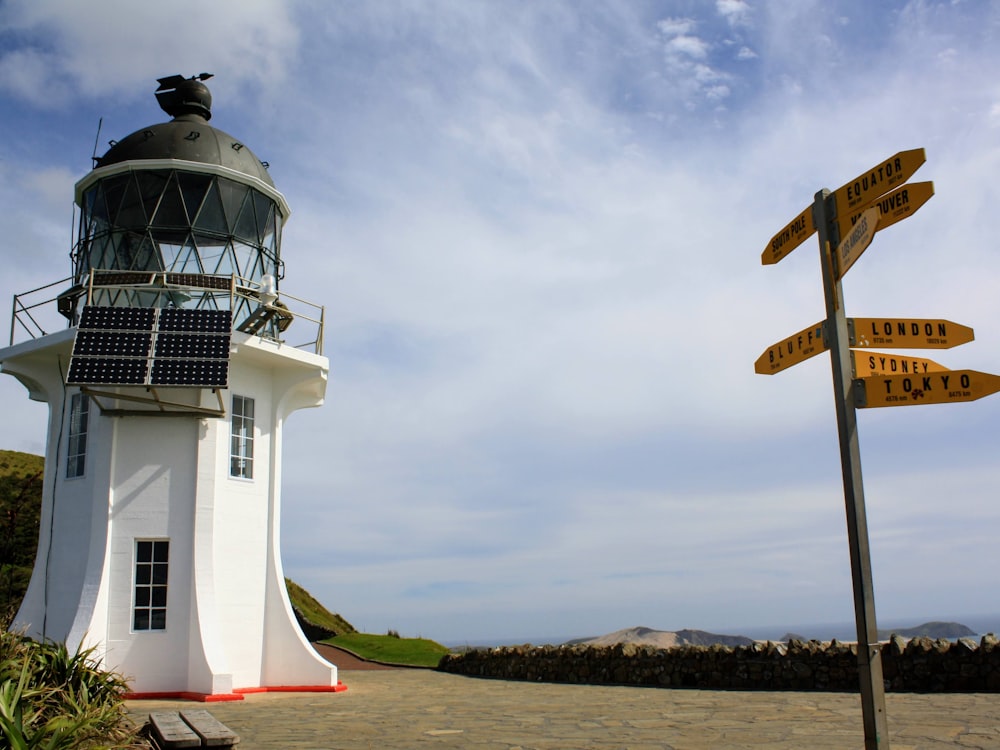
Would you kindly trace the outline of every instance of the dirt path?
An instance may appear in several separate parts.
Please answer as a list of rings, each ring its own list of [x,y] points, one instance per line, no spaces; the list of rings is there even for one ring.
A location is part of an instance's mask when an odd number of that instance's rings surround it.
[[[386,670],[395,668],[374,662],[364,660],[345,650],[326,644],[313,642],[312,646],[322,657],[342,670]]]

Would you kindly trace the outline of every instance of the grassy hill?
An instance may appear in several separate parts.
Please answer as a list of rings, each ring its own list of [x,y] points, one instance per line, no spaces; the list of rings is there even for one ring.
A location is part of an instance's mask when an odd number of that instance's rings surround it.
[[[289,597],[299,619],[309,625],[327,632],[326,637],[355,633],[356,629],[345,619],[338,614],[331,613],[307,591],[286,576],[285,581]],[[313,635],[307,631],[307,636]]]
[[[0,613],[8,613],[17,608],[27,588],[37,547],[44,463],[43,457],[14,451],[0,450]]]
[[[341,635],[327,639],[321,642],[345,649],[363,658],[387,664],[428,667],[436,667],[443,656],[449,652],[448,648],[431,640],[422,638],[403,638],[393,633],[385,635],[364,634],[355,632]]]

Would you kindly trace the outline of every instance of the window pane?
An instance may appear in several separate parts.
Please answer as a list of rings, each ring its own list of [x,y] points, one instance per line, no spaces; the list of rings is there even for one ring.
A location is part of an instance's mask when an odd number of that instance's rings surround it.
[[[136,581],[137,585],[148,585],[151,581],[152,572],[151,570],[152,566],[148,564],[139,564],[136,569]]]
[[[164,630],[166,623],[166,613],[165,609],[155,609],[151,611],[150,629],[155,630]]]
[[[133,630],[149,630],[149,611],[145,609],[136,609],[134,615]]]
[[[152,577],[152,584],[167,584],[167,571],[168,565],[165,563],[156,563],[152,565],[153,572]]]
[[[152,559],[152,547],[153,543],[150,541],[139,541],[137,544],[137,562],[150,562]]]
[[[190,225],[176,180],[171,178],[164,191],[155,215],[150,223],[156,227],[183,228]]]
[[[137,587],[135,593],[136,603],[135,601],[136,607],[147,607],[150,603],[150,589],[144,586],[142,587]]]
[[[166,607],[167,588],[164,586],[154,586],[152,589],[151,605],[155,607]]]
[[[167,562],[168,558],[169,542],[164,541],[153,542],[154,556],[153,558],[155,562]]]

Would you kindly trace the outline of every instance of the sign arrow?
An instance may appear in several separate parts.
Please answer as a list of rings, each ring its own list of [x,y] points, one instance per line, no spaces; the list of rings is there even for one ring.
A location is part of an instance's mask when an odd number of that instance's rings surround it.
[[[832,195],[839,214],[843,214],[849,218],[850,214],[864,209],[868,203],[909,179],[926,160],[925,150],[920,148],[900,152],[873,167],[839,188]],[[816,231],[812,214],[812,206],[809,206],[779,232],[772,237],[761,256],[762,265],[776,264]],[[846,236],[846,231],[842,231],[842,236]]]
[[[762,254],[761,261],[763,265],[775,264],[810,237],[816,230],[812,214],[812,205],[803,211],[785,227],[772,237]]]
[[[921,374],[948,371],[946,367],[928,359],[910,356],[889,354],[871,351],[861,351],[851,350],[852,370],[856,378],[866,377],[870,375]]]
[[[760,374],[772,374],[788,368],[829,349],[823,337],[824,322],[819,322],[768,348],[755,362],[755,373]]]
[[[949,370],[925,375],[875,375],[854,379],[856,407],[863,408],[973,401],[1000,391],[1000,376],[971,370]]]
[[[837,278],[842,278],[871,243],[878,228],[879,216],[879,207],[870,207],[862,213],[853,227],[840,243],[836,251],[836,260],[838,269]]]
[[[865,349],[878,346],[890,348],[945,349],[970,342],[974,339],[974,333],[972,328],[945,320],[921,319],[852,318],[848,318],[849,347]]]
[[[933,182],[919,182],[906,184],[878,198],[870,204],[859,210],[849,214],[845,213],[842,218],[836,219],[840,238],[847,237],[863,213],[871,207],[877,207],[879,211],[879,219],[876,231],[880,231],[912,215],[934,195]]]
[[[907,181],[926,160],[925,150],[920,148],[900,152],[873,167],[834,191],[833,196],[839,213],[859,209],[891,189]]]

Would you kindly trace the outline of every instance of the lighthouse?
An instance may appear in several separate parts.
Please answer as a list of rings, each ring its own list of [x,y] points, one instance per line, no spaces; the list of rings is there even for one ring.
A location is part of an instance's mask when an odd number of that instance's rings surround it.
[[[170,119],[137,131],[112,144],[74,188],[79,220],[72,247],[69,276],[15,297],[10,345],[0,350],[0,370],[22,382],[31,398],[48,404],[46,462],[38,549],[30,584],[13,626],[36,638],[95,648],[104,665],[129,677],[135,694],[238,699],[244,692],[271,689],[337,690],[337,669],[314,652],[298,626],[285,587],[280,554],[281,460],[285,423],[294,411],[323,404],[329,365],[322,353],[323,308],[285,293],[281,233],[290,211],[263,164],[243,142],[210,125],[212,100],[203,75],[160,78],[155,97]]]

